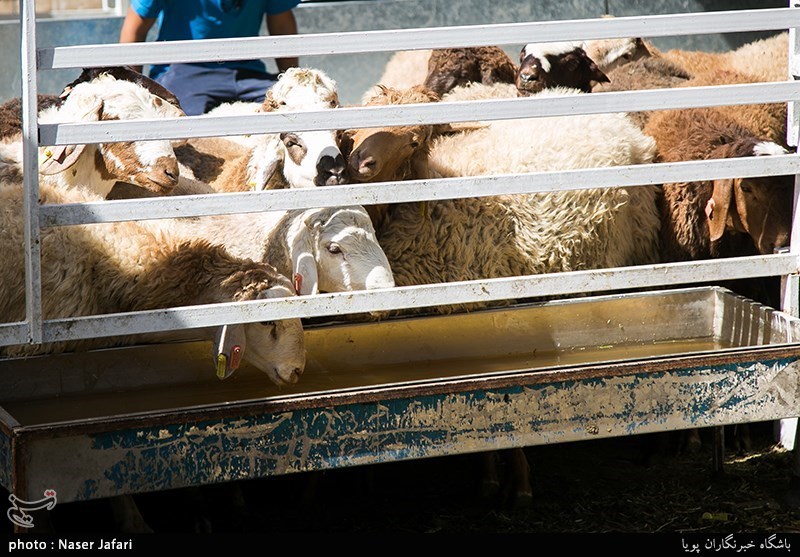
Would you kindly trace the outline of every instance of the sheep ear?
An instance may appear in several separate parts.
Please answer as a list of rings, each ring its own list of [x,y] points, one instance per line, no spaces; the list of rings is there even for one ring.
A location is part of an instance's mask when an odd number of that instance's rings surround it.
[[[292,262],[292,279],[297,295],[318,294],[318,277],[316,260],[314,254],[315,232],[304,222],[300,222],[299,226],[293,227],[291,237],[289,238],[290,254]]]
[[[260,112],[272,112],[278,110],[280,106],[278,102],[274,98],[271,90],[266,93],[265,99],[261,107]]]
[[[216,368],[216,375],[220,380],[225,379],[231,376],[241,364],[245,349],[246,343],[246,336],[243,323],[233,325],[225,325],[218,328],[214,341],[214,360]]]
[[[427,152],[420,153],[418,152],[411,158],[411,179],[427,179],[431,178],[431,173],[428,162],[429,158]]]
[[[39,173],[45,175],[54,175],[65,171],[75,164],[87,145],[63,145],[52,147],[39,147],[40,157]]]
[[[598,83],[610,83],[610,80],[604,72],[600,70],[596,63],[589,58],[590,63],[589,65],[590,75],[590,79]]]
[[[707,210],[709,228],[711,241],[719,240],[725,234],[727,219],[733,192],[733,179],[721,179],[713,181],[713,193],[710,202],[710,210]]]
[[[283,162],[283,151],[280,142],[277,138],[272,138],[260,149],[261,153],[255,153],[254,156],[259,161],[255,168],[248,174],[248,186],[250,190],[261,191],[266,190],[270,180],[277,170],[279,165]]]
[[[354,144],[353,135],[354,132],[351,130],[345,130],[337,132],[337,137],[339,145],[340,151],[345,159],[349,157],[352,152]]]

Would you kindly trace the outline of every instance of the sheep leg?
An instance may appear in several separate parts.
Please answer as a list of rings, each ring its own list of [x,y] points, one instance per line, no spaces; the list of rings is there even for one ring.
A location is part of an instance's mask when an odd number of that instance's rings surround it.
[[[500,482],[497,464],[498,453],[495,451],[481,453],[480,455],[482,466],[482,475],[480,489],[481,498],[491,498],[496,496],[500,490]]]
[[[533,500],[530,473],[530,466],[524,451],[522,448],[514,448],[504,452],[508,465],[508,471],[511,478],[514,490],[513,495],[513,506],[516,508],[521,508],[529,506]]]
[[[714,444],[712,462],[713,473],[716,475],[721,475],[724,471],[724,455],[725,445],[724,434],[725,436],[724,426],[717,426],[713,428],[714,430]]]
[[[701,449],[702,443],[700,436],[700,430],[697,428],[686,430],[685,435],[684,448],[687,453],[694,454],[698,453]]]

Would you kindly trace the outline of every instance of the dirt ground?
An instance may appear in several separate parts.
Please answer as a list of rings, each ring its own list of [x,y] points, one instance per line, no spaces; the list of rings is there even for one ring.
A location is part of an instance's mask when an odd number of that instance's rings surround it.
[[[287,533],[621,533],[688,533],[800,532],[800,511],[786,505],[791,454],[772,445],[771,424],[753,425],[753,449],[737,453],[728,448],[724,474],[713,476],[711,465],[710,430],[703,431],[705,445],[698,453],[677,452],[674,433],[668,448],[655,453],[647,450],[654,437],[633,437],[526,448],[533,469],[534,497],[531,505],[516,509],[498,496],[487,499],[479,496],[480,461],[475,454],[298,475],[237,483],[246,503],[244,510],[233,505],[230,486],[213,486],[202,491],[202,503],[184,490],[137,496],[137,501],[151,527],[158,532],[191,532],[197,529],[216,532]],[[52,520],[56,533],[114,531],[106,501],[61,505],[53,511]]]

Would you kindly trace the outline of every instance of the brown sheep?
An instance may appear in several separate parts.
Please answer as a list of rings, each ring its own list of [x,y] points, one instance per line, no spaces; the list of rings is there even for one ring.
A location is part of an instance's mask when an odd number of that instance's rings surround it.
[[[736,255],[767,254],[788,242],[791,223],[792,180],[790,176],[740,178],[664,185],[664,201],[661,239],[665,261],[677,261]],[[764,156],[787,153],[780,145],[763,139],[734,121],[715,107],[658,112],[652,117],[644,130],[656,140],[661,161],[668,162],[749,156]],[[750,237],[745,253],[731,253],[730,241],[741,247],[739,235]]]

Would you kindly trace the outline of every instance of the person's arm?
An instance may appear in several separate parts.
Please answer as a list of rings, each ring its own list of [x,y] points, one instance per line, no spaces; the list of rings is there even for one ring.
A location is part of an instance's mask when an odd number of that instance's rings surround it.
[[[292,9],[278,14],[266,15],[267,28],[270,35],[290,35],[297,34],[297,24]],[[280,58],[276,59],[277,66],[281,72],[285,71],[290,68],[298,66],[299,61],[296,56],[291,58]]]
[[[122,26],[120,34],[119,43],[125,43],[144,42],[149,31],[155,23],[156,18],[144,18],[137,13],[133,8],[129,8]],[[132,66],[132,68],[139,72],[142,72],[142,66]]]

